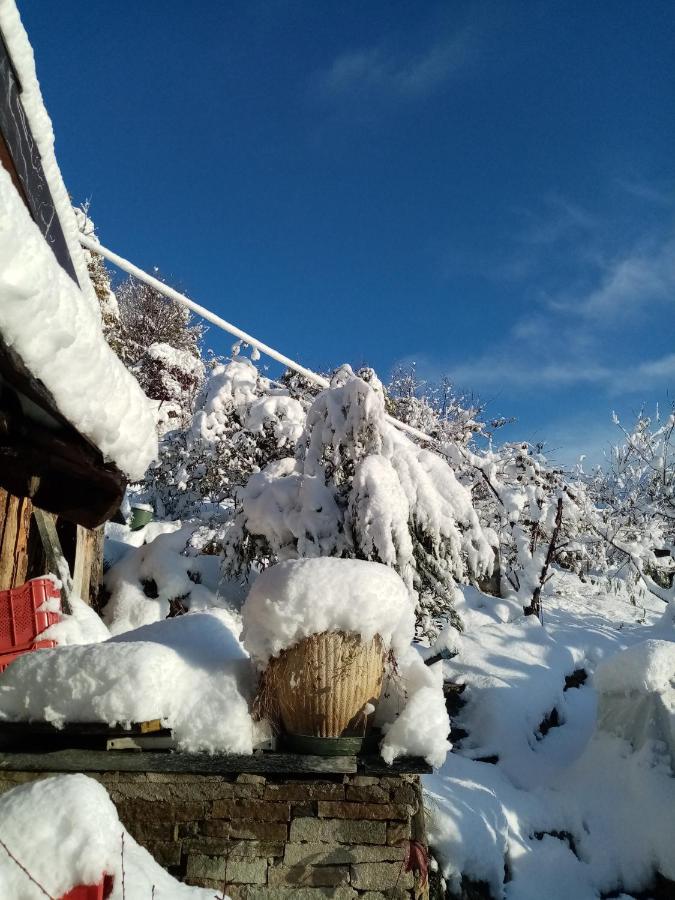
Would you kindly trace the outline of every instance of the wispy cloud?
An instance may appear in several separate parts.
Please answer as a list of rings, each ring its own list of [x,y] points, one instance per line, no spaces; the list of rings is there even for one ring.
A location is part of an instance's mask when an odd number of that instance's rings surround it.
[[[418,53],[396,50],[385,44],[343,52],[327,68],[315,75],[315,86],[318,93],[324,99],[352,98],[408,100],[427,95],[441,86],[464,67],[471,55],[472,41],[472,30],[467,28],[454,33],[436,42]]]
[[[521,226],[511,237],[511,256],[502,260],[504,266],[490,266],[494,280],[504,278],[517,285],[528,300],[528,313],[515,316],[508,329],[485,344],[480,354],[467,360],[424,360],[422,367],[430,374],[447,374],[459,387],[485,394],[509,390],[520,393],[541,389],[561,390],[586,389],[601,392],[606,396],[627,395],[653,395],[675,386],[675,352],[664,353],[663,339],[668,331],[675,335],[675,232],[671,208],[664,207],[658,220],[635,215],[636,205],[631,206],[636,220],[642,225],[642,234],[626,226],[626,219],[613,220],[608,211],[601,216],[562,196],[554,194],[544,197],[538,210],[517,210]]]
[[[550,301],[552,307],[593,319],[602,319],[606,325],[622,321],[654,303],[667,303],[675,306],[675,239],[668,237],[651,246],[637,248],[626,251],[602,266],[595,285],[581,294],[553,297]]]

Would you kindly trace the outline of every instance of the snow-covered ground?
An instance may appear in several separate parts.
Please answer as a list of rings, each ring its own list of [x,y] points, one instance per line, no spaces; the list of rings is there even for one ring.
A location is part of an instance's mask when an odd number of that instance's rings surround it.
[[[671,729],[670,750],[674,747],[675,626],[672,609],[655,600],[646,609],[566,573],[556,572],[545,592],[543,628],[534,617],[523,617],[507,603],[466,588],[460,606],[467,628],[465,634],[443,633],[435,650],[445,649],[458,654],[442,662],[446,681],[467,685],[460,697],[464,703],[452,723],[460,736],[442,768],[424,780],[430,812],[429,837],[450,888],[458,892],[462,878],[486,882],[493,897],[513,900],[582,900],[633,895],[649,888],[657,874],[675,880],[675,780],[668,753],[667,728]],[[635,733],[614,715],[603,716],[601,729],[596,722],[597,703],[619,695],[634,708],[649,709],[655,691],[664,703],[666,722],[660,732]],[[584,667],[589,679],[581,687],[566,686],[565,677]]]
[[[458,892],[462,881],[482,882],[495,900],[579,900],[637,896],[643,900],[656,875],[675,880],[675,782],[669,753],[675,745],[675,609],[654,598],[636,607],[624,593],[555,569],[543,594],[543,626],[513,599],[494,598],[468,586],[457,590],[455,606],[466,628],[461,634],[449,625],[430,648],[409,645],[412,633],[409,598],[398,575],[381,565],[354,560],[318,559],[285,564],[259,578],[242,613],[253,659],[263,660],[311,632],[335,627],[385,632],[399,660],[376,717],[385,734],[381,753],[388,762],[405,753],[423,756],[439,768],[425,779],[430,843],[449,890]],[[106,583],[111,595],[102,620],[75,598],[72,614],[49,631],[61,646],[21,657],[0,678],[0,717],[119,722],[162,718],[185,749],[247,753],[269,733],[248,713],[256,682],[256,668],[241,640],[242,616],[227,607],[227,595],[245,588],[219,582],[217,558],[197,552],[192,524],[154,523],[135,533],[122,526],[109,526]],[[441,682],[465,685],[452,718],[453,751],[447,755],[448,719],[441,696]],[[360,568],[372,583],[372,601],[362,598],[359,621],[349,618],[359,605]],[[166,619],[177,596],[189,613]],[[68,802],[75,802],[71,782],[59,780]],[[321,584],[321,601],[314,609],[312,585]],[[75,784],[89,803],[87,780]],[[130,859],[142,853],[129,838]],[[149,879],[141,859],[139,884]],[[427,667],[422,661],[437,654],[441,660]]]

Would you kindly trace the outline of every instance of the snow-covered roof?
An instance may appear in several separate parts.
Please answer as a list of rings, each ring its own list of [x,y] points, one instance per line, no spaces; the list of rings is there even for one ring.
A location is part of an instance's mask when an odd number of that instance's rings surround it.
[[[140,478],[156,454],[157,440],[151,406],[134,378],[110,349],[102,333],[99,308],[79,242],[77,222],[54,153],[54,135],[37,80],[33,52],[13,0],[0,0],[0,31],[21,86],[21,102],[33,140],[39,152],[43,171],[78,282],[79,288],[59,264],[15,188],[8,172],[0,167],[0,207],[3,211],[0,227],[0,331],[6,344],[20,356],[29,371],[45,385],[60,411],[77,430],[97,446],[130,479]]]

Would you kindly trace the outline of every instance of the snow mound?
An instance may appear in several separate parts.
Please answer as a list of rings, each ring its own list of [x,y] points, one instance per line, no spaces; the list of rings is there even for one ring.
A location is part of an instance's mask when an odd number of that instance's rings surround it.
[[[93,609],[80,598],[71,594],[68,599],[71,609],[71,614],[61,613],[61,621],[51,626],[39,635],[41,640],[53,640],[60,646],[90,644],[107,640],[110,636],[110,632]]]
[[[254,686],[252,666],[236,636],[239,628],[232,615],[219,609],[188,614],[137,629],[101,643],[41,650],[19,657],[0,677],[0,720],[46,720],[60,727],[65,721],[104,722],[113,725],[159,719],[172,730],[180,748],[189,751],[252,753],[255,729],[247,706]]]
[[[180,527],[180,523],[172,523],[170,532],[167,523],[151,523],[147,528],[147,542],[136,549],[122,546],[113,551],[113,558],[117,559],[106,574],[104,581],[111,596],[104,610],[104,619],[112,634],[119,634],[166,618],[170,611],[170,601],[178,599],[183,607],[192,611],[210,608],[218,605],[217,592],[219,574],[217,556],[184,555],[196,526],[193,524]],[[125,535],[118,531],[122,543],[137,536],[140,532]]]
[[[473,758],[498,757],[499,763],[516,784],[525,785],[537,777],[537,731],[546,715],[557,709],[559,717],[564,720],[566,705],[564,693],[565,675],[574,670],[573,658],[568,650],[551,639],[535,617],[529,616],[510,623],[486,624],[470,634],[460,634],[449,627],[442,633],[432,650],[438,652],[446,648],[458,655],[443,661],[445,680],[467,685],[462,697],[466,702],[456,721],[469,735],[462,741],[460,753]]]
[[[359,633],[364,641],[369,641],[378,633],[386,648],[391,648],[396,656],[402,656],[411,642],[414,634],[414,608],[405,584],[393,570],[381,564],[367,561],[330,558],[318,558],[283,562],[264,571],[254,582],[242,609],[244,644],[258,666],[263,669],[270,659],[308,636],[328,631],[341,631]]]
[[[60,897],[78,884],[98,884],[103,873],[114,876],[113,897],[122,897],[122,863],[124,867],[124,895],[127,900],[148,900],[151,896],[157,900],[211,900],[214,890],[186,886],[176,881],[158,865],[148,852],[139,846],[123,827],[113,804],[104,788],[92,779],[80,774],[54,777],[15,788],[0,798],[0,839],[12,855],[41,887],[32,882],[5,850],[0,849],[0,897],[16,900],[44,900],[44,896]]]
[[[382,727],[384,737],[381,747],[381,756],[390,766],[396,758],[403,756],[420,756],[434,767],[441,767],[451,746],[447,738],[450,728],[443,690],[443,674],[441,665],[426,666],[415,648],[410,646],[404,656],[397,661],[397,675],[389,674],[377,712],[375,721]],[[398,707],[398,711],[392,716],[392,707]]]
[[[675,642],[650,639],[637,644],[614,656],[600,665],[595,673],[594,684],[599,693],[648,692],[671,693],[675,692]]]

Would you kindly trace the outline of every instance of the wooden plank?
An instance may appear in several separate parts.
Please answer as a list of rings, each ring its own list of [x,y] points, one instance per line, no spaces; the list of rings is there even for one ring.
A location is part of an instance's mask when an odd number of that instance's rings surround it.
[[[364,774],[381,776],[403,774],[429,774],[433,772],[433,768],[422,758],[418,757],[401,757],[395,760],[390,766],[379,756],[374,755],[372,756],[359,758],[359,773]]]
[[[67,615],[71,612],[68,598],[72,591],[72,580],[68,565],[63,552],[57,530],[54,516],[40,509],[35,508],[33,512],[45,552],[47,569],[51,573],[57,576],[63,582],[62,603],[62,609]]]
[[[146,735],[138,735],[131,737],[112,738],[108,740],[106,746],[106,751],[167,751],[176,749],[176,743],[174,738],[170,736]]]
[[[163,753],[143,752],[72,750],[64,750],[51,753],[0,753],[0,771],[65,772],[103,772],[110,771],[184,773],[211,775],[243,773],[268,774],[354,774],[358,771],[356,757],[322,757],[275,753],[255,753],[251,755],[217,755],[170,752]],[[394,770],[385,767],[390,774]]]
[[[31,501],[27,498],[18,497],[0,488],[0,590],[6,590],[23,584],[26,580],[28,564],[28,545],[32,507]]]

